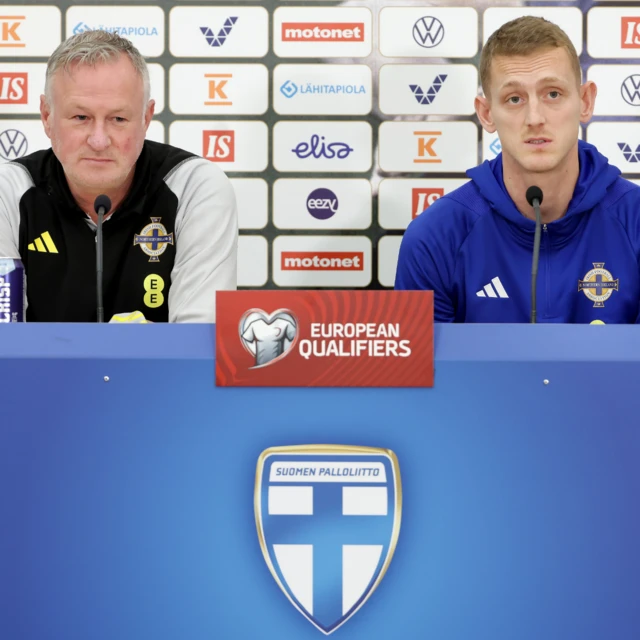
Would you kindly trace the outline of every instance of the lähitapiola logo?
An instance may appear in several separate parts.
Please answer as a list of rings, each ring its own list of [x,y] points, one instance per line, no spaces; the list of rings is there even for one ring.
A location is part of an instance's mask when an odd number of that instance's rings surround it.
[[[426,93],[420,85],[409,84],[409,87],[418,103],[422,105],[428,105],[432,104],[445,81],[448,76],[445,74],[441,74],[436,76],[436,77],[432,84],[427,88]]]
[[[28,141],[26,136],[21,131],[14,129],[8,129],[0,132],[0,156],[6,160],[11,161],[26,155],[28,148]]]
[[[353,95],[366,94],[366,88],[364,85],[348,84],[312,84],[312,82],[297,84],[287,79],[280,87],[280,91],[286,98],[293,98],[296,94],[305,95],[317,95],[321,94],[326,95],[332,94],[337,95]]]
[[[432,48],[440,44],[444,38],[445,34],[444,26],[440,20],[432,16],[425,16],[416,21],[412,30],[414,41],[420,46],[424,48]]]
[[[144,25],[102,25],[104,24],[90,26],[85,22],[78,22],[73,29],[73,34],[76,35],[87,31],[100,30],[115,33],[123,37],[140,36],[157,36],[159,35],[157,27]]]
[[[340,445],[305,445],[269,448],[261,453],[257,464],[254,502],[257,531],[264,559],[277,584],[297,610],[319,630],[328,635],[345,623],[363,606],[382,580],[391,562],[399,536],[402,507],[402,490],[398,460],[392,450]]]
[[[495,139],[490,142],[489,148],[493,154],[497,156],[501,151],[502,150],[501,146],[501,142],[499,138],[497,136]]]
[[[298,88],[297,84],[289,80],[287,80],[282,84],[280,88],[280,92],[287,98],[291,98],[295,96],[298,92]]]
[[[289,309],[278,309],[270,314],[261,309],[253,308],[244,313],[239,324],[239,337],[244,347],[255,359],[255,364],[252,369],[270,365],[283,358],[288,354],[295,344],[298,333],[298,322],[294,314]]]
[[[634,74],[627,77],[623,82],[621,86],[621,94],[626,103],[633,106],[640,106],[640,74]]]
[[[238,17],[228,17],[225,21],[222,28],[219,31],[215,32],[209,27],[199,27],[206,39],[208,44],[212,47],[222,47],[226,41],[238,19]]]
[[[326,220],[334,216],[338,209],[338,199],[335,193],[329,189],[325,188],[318,188],[311,192],[308,197],[306,203],[307,211],[315,218],[319,220]]]
[[[636,163],[640,162],[640,145],[636,145],[635,152],[628,143],[620,143],[616,143],[621,150],[626,161],[632,163]]]
[[[344,142],[325,142],[325,136],[320,136],[313,134],[308,142],[301,142],[291,150],[298,158],[303,159],[311,157],[318,159],[320,158],[333,159],[346,159],[354,149]]]

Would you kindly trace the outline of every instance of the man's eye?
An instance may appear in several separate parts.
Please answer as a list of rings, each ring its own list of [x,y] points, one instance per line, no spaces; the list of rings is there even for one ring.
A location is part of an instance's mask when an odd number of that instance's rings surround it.
[[[560,92],[555,90],[549,92],[549,96],[553,99],[560,97]]]
[[[77,115],[73,118],[79,121],[85,121],[87,118],[87,116],[83,115]]]
[[[126,118],[122,117],[115,117],[115,121],[119,123],[123,123],[126,122]]]
[[[512,97],[508,98],[508,102],[511,104],[517,104],[520,102],[520,98],[517,96],[510,96]]]

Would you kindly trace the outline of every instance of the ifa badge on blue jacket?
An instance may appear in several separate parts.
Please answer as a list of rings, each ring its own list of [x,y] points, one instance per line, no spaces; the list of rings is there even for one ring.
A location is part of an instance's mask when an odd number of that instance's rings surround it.
[[[339,628],[361,608],[382,580],[390,564],[399,536],[402,503],[401,482],[397,458],[391,450],[364,447],[333,445],[308,445],[269,448],[260,455],[257,467],[255,495],[255,510],[259,540],[265,560],[275,580],[291,602],[310,622],[327,635]]]

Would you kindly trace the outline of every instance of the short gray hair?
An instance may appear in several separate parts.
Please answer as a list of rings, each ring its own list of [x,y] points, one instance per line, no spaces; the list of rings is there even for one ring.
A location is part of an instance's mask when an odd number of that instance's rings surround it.
[[[103,63],[115,62],[123,54],[127,54],[133,66],[143,80],[145,108],[150,98],[150,82],[148,69],[145,59],[131,41],[115,33],[102,30],[88,30],[71,37],[61,43],[56,49],[48,60],[45,84],[45,97],[50,104],[52,78],[58,70],[68,71],[73,64],[93,66]]]

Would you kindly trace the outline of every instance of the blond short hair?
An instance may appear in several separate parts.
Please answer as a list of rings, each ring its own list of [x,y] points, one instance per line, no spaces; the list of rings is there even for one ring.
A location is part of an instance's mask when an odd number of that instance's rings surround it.
[[[575,47],[566,33],[557,25],[541,17],[525,16],[513,20],[503,25],[489,37],[482,50],[480,62],[480,81],[485,94],[489,98],[489,92],[491,65],[494,58],[500,56],[510,57],[515,56],[526,56],[549,48],[564,48],[568,55],[579,86],[582,80],[582,73],[579,59]]]
[[[102,30],[88,30],[69,38],[59,45],[48,60],[45,84],[45,96],[50,103],[52,79],[58,70],[68,71],[74,64],[93,66],[104,63],[114,62],[123,54],[128,56],[134,68],[143,81],[145,106],[150,98],[150,82],[148,69],[145,59],[131,42],[115,33]]]

